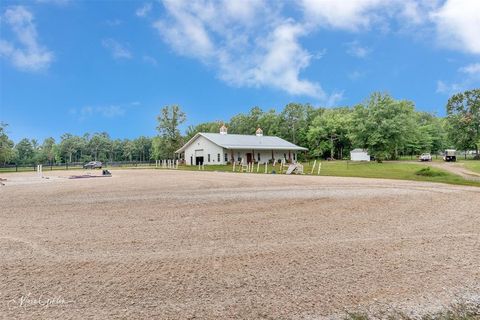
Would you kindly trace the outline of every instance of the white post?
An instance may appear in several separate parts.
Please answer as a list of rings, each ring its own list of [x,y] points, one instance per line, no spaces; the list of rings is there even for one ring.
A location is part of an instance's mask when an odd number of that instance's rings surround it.
[[[320,175],[321,167],[322,163],[320,161],[318,168],[318,173],[316,174]]]
[[[265,174],[267,174],[268,170],[268,162],[265,162]]]
[[[231,171],[235,172],[235,161],[233,161],[233,170]]]
[[[179,161],[177,158],[176,163],[176,168],[174,169],[178,169]]]
[[[257,174],[259,171],[260,162],[258,160],[257,165]]]
[[[199,162],[198,169],[199,170],[201,170],[201,164]]]
[[[315,169],[316,163],[317,160],[315,159],[311,170],[311,174],[313,174]]]
[[[202,162],[202,170],[204,171],[205,170],[205,166]]]

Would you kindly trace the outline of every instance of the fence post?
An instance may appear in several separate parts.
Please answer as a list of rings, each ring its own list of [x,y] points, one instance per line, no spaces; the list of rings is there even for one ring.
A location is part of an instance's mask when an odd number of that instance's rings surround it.
[[[66,162],[66,170],[68,170],[68,162]]]
[[[16,172],[18,172],[18,163],[15,164],[16,168]]]

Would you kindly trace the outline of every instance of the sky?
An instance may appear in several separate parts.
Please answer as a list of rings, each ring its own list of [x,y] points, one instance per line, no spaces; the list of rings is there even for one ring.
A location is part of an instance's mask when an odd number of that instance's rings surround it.
[[[353,0],[349,1],[321,0],[276,1],[270,0],[234,0],[96,1],[44,0],[19,1],[1,0],[0,5],[0,121],[8,124],[8,134],[15,142],[25,137],[41,140],[50,136],[57,139],[64,133],[107,132],[114,138],[134,138],[141,135],[152,136],[156,134],[156,117],[163,106],[177,104],[186,112],[187,121],[181,128],[207,121],[228,121],[231,116],[257,106],[265,110],[273,109],[280,110],[289,102],[308,103],[320,107],[351,106],[362,102],[374,91],[386,92],[398,99],[412,100],[418,109],[444,116],[447,99],[456,92],[480,87],[480,0]]]

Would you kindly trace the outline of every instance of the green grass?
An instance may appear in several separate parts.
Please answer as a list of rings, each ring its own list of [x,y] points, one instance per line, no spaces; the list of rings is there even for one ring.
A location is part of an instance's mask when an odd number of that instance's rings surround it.
[[[385,162],[381,163],[371,162],[365,162],[355,163],[344,161],[335,161],[333,162],[322,162],[322,166],[321,175],[330,176],[360,177],[371,178],[399,179],[404,180],[425,181],[464,185],[480,186],[480,182],[466,180],[461,177],[439,169],[430,170],[436,174],[432,175],[418,175],[417,172],[424,167],[422,164],[395,162]],[[310,173],[309,168],[307,165],[306,172]]]
[[[463,163],[465,167],[466,168],[470,170],[475,172],[480,173],[480,160],[472,160],[470,161],[464,161]]]
[[[440,169],[427,169],[429,171],[418,174],[421,169],[426,169],[425,166],[419,163],[385,162],[381,163],[371,162],[362,162],[330,161],[332,162],[323,161],[320,176],[334,176],[353,177],[376,178],[422,181],[436,182],[463,185],[480,186],[480,182],[466,180],[461,177]],[[205,171],[232,172],[232,165],[213,165],[209,166],[205,165]],[[304,173],[310,176],[313,162],[304,163]],[[272,173],[274,169],[278,175],[280,169],[280,165],[273,166],[269,163],[268,168],[268,173]],[[198,171],[198,166],[180,166],[178,169],[194,171]],[[260,164],[259,173],[265,173],[265,166]],[[317,175],[318,171],[318,161],[313,175]],[[256,174],[256,165],[253,170]],[[238,172],[238,165],[235,170]]]

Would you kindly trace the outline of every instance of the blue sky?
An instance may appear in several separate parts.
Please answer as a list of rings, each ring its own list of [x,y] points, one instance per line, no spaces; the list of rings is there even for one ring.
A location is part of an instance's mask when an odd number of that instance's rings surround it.
[[[280,1],[257,0],[231,1],[76,1],[60,0],[4,1],[0,5],[0,121],[9,123],[8,134],[16,141],[24,137],[41,139],[51,136],[58,138],[62,133],[109,132],[113,138],[132,138],[141,135],[155,135],[156,116],[162,106],[179,103],[187,114],[187,125],[214,120],[227,120],[234,114],[247,111],[254,106],[279,110],[289,102],[311,103],[316,106],[330,106],[353,105],[362,101],[373,91],[389,91],[394,97],[414,101],[418,109],[444,115],[445,102],[452,93],[480,86],[480,0],[389,0],[358,0],[346,1],[324,0]]]

